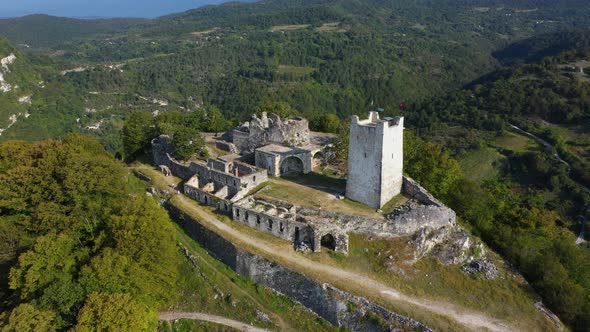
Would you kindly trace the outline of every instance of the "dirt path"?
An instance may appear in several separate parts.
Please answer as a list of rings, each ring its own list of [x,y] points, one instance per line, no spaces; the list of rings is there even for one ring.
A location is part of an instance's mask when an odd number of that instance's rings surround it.
[[[218,324],[223,325],[237,329],[241,331],[256,332],[266,332],[269,330],[254,327],[242,322],[219,316],[212,315],[204,313],[194,312],[163,312],[159,313],[159,320],[170,321],[178,319],[188,319],[204,321],[210,322]]]
[[[278,326],[281,331],[287,331],[292,329],[286,324],[284,320],[278,315],[261,303],[255,298],[246,291],[239,287],[234,285],[233,289],[239,292],[246,297],[260,308],[264,308],[267,313],[274,319],[274,321]],[[196,254],[196,257],[199,259],[199,263],[206,265],[207,267],[216,271],[222,275],[226,280],[231,282],[231,278],[226,274],[220,271],[214,266],[201,257],[200,255]],[[183,247],[194,255],[195,253],[189,248]]]
[[[576,244],[582,244],[586,242],[585,237],[586,227],[588,219],[588,215],[590,214],[590,203],[588,203],[588,204],[585,211],[586,213],[583,220],[581,229],[579,234],[576,240]]]
[[[447,317],[471,330],[510,331],[516,330],[510,323],[490,317],[482,313],[461,307],[442,301],[430,300],[406,295],[384,284],[357,273],[318,263],[305,258],[294,252],[290,246],[278,245],[262,241],[258,238],[240,231],[217,219],[215,215],[198,206],[195,202],[181,195],[175,195],[182,205],[183,209],[189,210],[195,214],[205,226],[221,234],[235,242],[244,244],[250,247],[254,247],[256,251],[267,257],[285,262],[292,268],[305,273],[323,282],[327,282],[336,285],[347,285],[347,289],[355,289],[360,294],[365,296],[370,294],[373,298],[377,297],[392,303],[400,303],[416,307],[431,313]]]

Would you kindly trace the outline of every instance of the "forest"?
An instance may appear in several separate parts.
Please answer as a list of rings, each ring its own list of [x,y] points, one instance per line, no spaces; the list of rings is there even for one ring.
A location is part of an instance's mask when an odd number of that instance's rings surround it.
[[[38,143],[13,142],[0,145],[0,267],[2,271],[0,308],[6,321],[3,331],[47,331],[64,330],[87,331],[97,329],[110,330],[124,322],[128,331],[153,330],[156,325],[156,309],[172,301],[178,275],[178,264],[171,220],[154,199],[146,196],[139,182],[96,141],[79,135],[71,135],[62,140],[50,140]]]

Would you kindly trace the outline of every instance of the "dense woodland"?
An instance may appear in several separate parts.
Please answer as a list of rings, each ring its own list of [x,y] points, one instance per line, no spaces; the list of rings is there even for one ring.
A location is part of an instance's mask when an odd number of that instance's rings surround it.
[[[18,141],[0,145],[0,266],[2,270],[2,300],[0,306],[5,324],[2,331],[45,331],[66,330],[87,331],[97,329],[110,330],[125,322],[128,331],[153,330],[156,323],[156,309],[171,301],[178,276],[177,257],[171,221],[154,199],[148,197],[122,164],[116,161],[95,140],[72,134],[63,140],[53,140],[32,144]]]
[[[357,1],[301,0],[212,6],[148,21],[123,20],[91,23],[38,16],[7,23],[0,19],[0,32],[12,41],[0,40],[0,58],[15,53],[18,59],[4,77],[21,89],[0,96],[0,127],[6,127],[9,115],[28,112],[0,136],[0,140],[22,139],[35,142],[49,138],[62,138],[38,143],[11,142],[0,145],[0,229],[3,277],[3,320],[15,325],[23,316],[61,330],[99,320],[96,313],[132,300],[129,310],[152,325],[154,309],[170,301],[163,289],[173,284],[175,269],[172,259],[153,270],[140,263],[171,254],[165,240],[155,245],[154,239],[168,236],[143,221],[156,220],[165,229],[170,223],[153,202],[134,190],[133,182],[108,153],[130,160],[148,150],[150,140],[160,134],[172,135],[178,158],[207,157],[200,131],[220,132],[259,111],[276,112],[283,116],[302,115],[310,119],[311,129],[339,134],[336,153],[342,162],[346,157],[348,116],[363,113],[373,104],[385,108],[385,115],[404,115],[407,128],[405,170],[459,213],[460,221],[520,271],[546,303],[574,331],[588,331],[590,324],[590,272],[588,247],[574,245],[590,196],[579,184],[590,187],[590,129],[584,126],[590,118],[590,80],[575,73],[572,64],[590,59],[590,8],[582,1]],[[521,151],[492,147],[490,142],[509,133],[512,123],[550,142],[570,167],[553,159],[543,148]],[[477,182],[458,162],[471,153],[493,149],[501,158],[493,175]],[[28,22],[62,32],[41,39]],[[16,98],[30,93],[33,97],[31,105],[15,103]],[[108,152],[79,134],[96,138]],[[166,279],[159,284],[149,282],[155,276]],[[56,256],[42,257],[49,246]],[[141,234],[129,233],[130,228],[147,230]],[[49,300],[60,293],[61,303]]]

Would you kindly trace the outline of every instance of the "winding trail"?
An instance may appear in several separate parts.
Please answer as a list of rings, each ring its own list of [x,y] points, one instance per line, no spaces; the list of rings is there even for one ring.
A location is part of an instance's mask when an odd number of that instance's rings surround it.
[[[564,164],[568,167],[568,173],[571,168],[570,164],[566,161],[561,158],[557,152],[557,151],[553,145],[539,137],[518,127],[514,125],[510,124],[510,127],[516,131],[529,137],[539,142],[544,146],[546,147],[548,151],[555,159]],[[587,190],[584,186],[580,184],[583,187]]]
[[[586,230],[585,229],[587,224],[588,218],[589,213],[590,215],[590,202],[589,202],[586,208],[586,213],[583,220],[581,230],[577,238],[575,243],[579,245],[580,244],[587,242],[587,240],[585,240],[585,234]]]
[[[571,165],[566,161],[561,158],[556,149],[553,145],[539,137],[516,126],[512,124],[509,124],[512,129],[537,141],[547,148],[548,153],[549,153],[557,160],[562,163],[566,165],[568,169],[568,176],[571,169]],[[575,243],[580,244],[587,242],[585,239],[586,226],[588,218],[588,214],[590,213],[590,203],[589,201],[586,207],[584,219],[582,223],[580,232],[577,237]],[[570,177],[572,180],[587,192],[590,193],[590,189],[581,183]]]
[[[200,223],[234,243],[239,243],[266,257],[280,261],[285,265],[311,276],[320,281],[333,284],[338,287],[345,284],[347,289],[354,289],[355,293],[379,298],[388,303],[409,305],[430,313],[450,318],[470,330],[513,331],[518,330],[508,322],[491,317],[486,314],[452,304],[447,302],[416,297],[406,295],[389,286],[360,274],[335,267],[315,262],[295,253],[290,246],[266,242],[250,234],[242,232],[221,221],[212,213],[199,206],[193,201],[182,195],[174,195],[178,207],[186,211],[190,211],[194,216],[198,217]]]
[[[180,319],[188,319],[204,321],[210,322],[230,327],[237,329],[241,331],[254,332],[267,332],[268,330],[260,328],[255,327],[242,322],[230,319],[225,317],[213,315],[205,313],[195,312],[162,312],[158,314],[160,320],[170,321]]]

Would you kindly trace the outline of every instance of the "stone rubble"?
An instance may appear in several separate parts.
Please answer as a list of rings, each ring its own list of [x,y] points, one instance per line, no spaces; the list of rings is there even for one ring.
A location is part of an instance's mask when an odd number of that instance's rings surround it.
[[[472,276],[479,275],[483,276],[485,279],[489,280],[497,278],[499,273],[496,265],[487,259],[476,259],[465,265],[461,267],[462,271]]]

